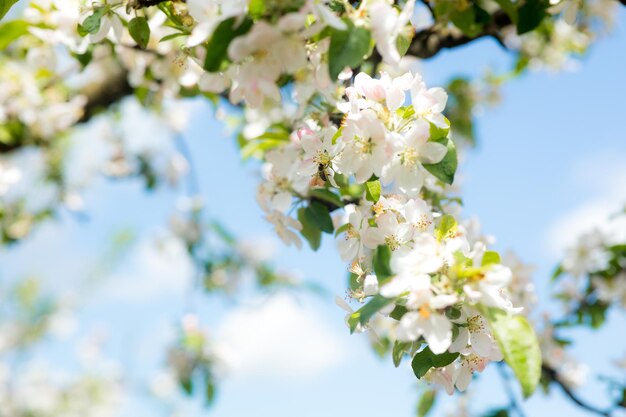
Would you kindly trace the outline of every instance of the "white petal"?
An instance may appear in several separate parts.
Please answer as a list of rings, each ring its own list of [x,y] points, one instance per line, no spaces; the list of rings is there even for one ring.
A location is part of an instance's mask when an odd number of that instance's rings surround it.
[[[468,345],[470,340],[470,336],[469,332],[466,327],[461,327],[458,334],[457,338],[453,341],[449,349],[451,353],[452,352],[466,353],[467,349],[467,345]]]
[[[366,296],[372,296],[377,294],[379,289],[378,286],[378,281],[376,276],[374,275],[367,275],[364,280],[363,286],[364,292]]]
[[[425,324],[424,332],[424,336],[431,350],[435,354],[441,354],[447,351],[451,344],[452,332],[452,325],[448,319],[444,316],[439,314],[431,314],[431,316]]]
[[[492,349],[492,340],[486,333],[478,332],[471,335],[471,345],[475,353],[479,356],[484,358],[489,357]]]
[[[466,390],[470,383],[472,378],[472,373],[471,369],[467,366],[462,366],[458,371],[455,382],[456,387],[462,392]]]
[[[396,330],[396,336],[399,341],[405,341],[405,342],[417,340],[421,334],[421,330],[418,326],[419,314],[415,312],[409,312],[404,315],[400,321]]]
[[[432,108],[432,111],[437,113],[442,112],[445,108],[447,102],[448,96],[444,89],[439,87],[435,87],[428,90],[428,94],[431,95],[435,102]]]
[[[428,164],[432,164],[440,162],[445,156],[447,152],[447,148],[442,144],[435,142],[428,142],[419,147],[419,156],[420,162]]]

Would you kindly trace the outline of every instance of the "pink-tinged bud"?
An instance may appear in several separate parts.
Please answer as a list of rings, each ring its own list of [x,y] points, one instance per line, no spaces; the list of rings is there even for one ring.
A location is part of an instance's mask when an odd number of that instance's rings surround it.
[[[377,80],[371,80],[374,82],[368,84],[364,86],[363,91],[364,95],[369,99],[375,101],[380,102],[384,100],[386,96],[385,87]]]
[[[314,135],[314,131],[307,127],[305,127],[297,130],[297,135],[300,140],[305,136]]]

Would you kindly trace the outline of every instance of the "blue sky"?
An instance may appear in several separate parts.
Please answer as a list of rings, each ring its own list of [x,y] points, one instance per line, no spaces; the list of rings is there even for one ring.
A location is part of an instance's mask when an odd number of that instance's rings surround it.
[[[89,219],[84,222],[63,214],[57,223],[42,227],[29,242],[0,254],[1,279],[16,279],[32,273],[45,279],[51,289],[61,292],[88,281],[92,290],[78,290],[80,334],[95,326],[107,334],[106,354],[120,361],[131,374],[133,383],[140,387],[161,361],[159,346],[171,336],[171,324],[180,314],[194,307],[216,336],[225,335],[232,343],[256,347],[243,353],[248,368],[234,371],[222,381],[217,403],[209,414],[225,417],[268,416],[279,417],[412,416],[420,388],[407,365],[395,370],[390,360],[379,360],[369,349],[364,336],[350,336],[343,323],[343,312],[334,306],[331,297],[345,291],[345,266],[339,259],[331,239],[326,237],[319,252],[286,248],[276,242],[278,267],[299,269],[305,278],[322,283],[332,296],[324,298],[302,294],[268,297],[264,306],[258,297],[242,297],[234,301],[196,294],[190,304],[186,283],[190,266],[173,258],[171,265],[157,263],[149,241],[160,234],[180,193],[166,189],[147,196],[139,182],[99,182],[87,196]],[[576,72],[557,73],[533,72],[504,85],[501,105],[486,109],[478,119],[479,146],[469,154],[460,171],[466,215],[479,217],[485,232],[496,236],[498,249],[514,249],[524,260],[536,265],[535,283],[544,301],[549,295],[548,278],[565,239],[592,224],[602,214],[618,209],[626,199],[626,135],[620,125],[624,112],[626,61],[626,13],[620,9],[614,33],[596,44]],[[272,236],[253,197],[258,177],[254,166],[240,162],[232,137],[207,107],[197,108],[185,139],[191,147],[201,189],[211,215],[220,219],[240,237]],[[442,85],[451,75],[479,75],[488,68],[507,69],[511,58],[489,39],[447,52],[423,64],[422,72],[429,85]],[[622,357],[625,349],[614,346],[625,323],[623,315],[613,314],[613,323],[601,332],[576,331],[574,354],[595,369],[612,372],[609,358]],[[555,393],[548,398],[538,394],[524,405],[529,416],[565,415],[584,416]],[[490,370],[471,393],[471,404],[480,410],[504,398],[496,373]],[[131,228],[136,239],[128,254],[108,269],[99,266],[115,232]],[[76,362],[61,344],[51,342],[38,354],[70,367]],[[145,415],[159,411],[155,404],[141,396],[127,404],[124,415]],[[602,385],[592,379],[581,395],[602,404]],[[437,408],[435,415],[444,415],[445,404]],[[190,415],[200,413],[199,408],[191,408]],[[175,247],[167,255],[176,259]]]

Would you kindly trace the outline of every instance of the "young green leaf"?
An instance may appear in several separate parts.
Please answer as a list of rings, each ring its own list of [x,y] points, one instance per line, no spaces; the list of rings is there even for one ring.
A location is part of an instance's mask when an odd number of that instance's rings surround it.
[[[344,20],[348,27],[344,30],[332,29],[329,51],[329,71],[331,79],[336,80],[340,72],[346,67],[355,67],[361,64],[365,56],[369,53],[370,49],[371,36],[369,31],[362,27],[357,27],[351,20],[345,19]]]
[[[28,32],[29,22],[22,20],[13,20],[0,25],[0,51],[5,49],[13,42]]]
[[[524,397],[529,397],[537,387],[541,376],[541,353],[538,341],[532,327],[523,316],[510,314],[500,309],[480,305],[480,310],[487,320],[502,352],[504,359],[513,371],[521,386]]]
[[[381,185],[379,180],[372,181],[365,182],[366,199],[371,202],[375,203],[379,200],[381,193]]]
[[[443,117],[447,125],[447,127],[443,127],[443,128],[438,126],[433,123],[430,123],[430,139],[434,141],[437,140],[446,138],[448,136],[450,129],[450,122],[447,118]]]
[[[552,272],[551,281],[553,282],[557,280],[560,276],[564,274],[564,270],[562,266],[562,265],[559,264],[555,269],[553,273]]]
[[[458,164],[458,160],[457,151],[454,142],[448,138],[443,137],[434,141],[445,145],[447,148],[447,153],[441,161],[435,164],[423,164],[424,168],[437,178],[447,184],[451,184],[453,183]]]
[[[159,38],[159,43],[164,42],[183,36],[187,36],[189,34],[185,32],[176,32],[178,33],[174,33],[164,36],[160,39]]]
[[[418,403],[417,410],[417,417],[425,417],[431,410],[435,402],[436,398],[437,391],[433,389],[434,390],[429,390],[424,393],[421,397]]]
[[[142,49],[146,48],[149,42],[150,36],[150,28],[148,24],[147,19],[143,16],[138,16],[130,20],[128,27],[129,33],[133,39]]]
[[[483,255],[482,263],[481,266],[484,266],[494,264],[500,264],[501,260],[500,256],[498,252],[492,251],[486,251]]]
[[[457,227],[457,223],[453,216],[445,214],[447,215],[442,216],[440,221],[435,230],[435,234],[436,238],[440,241],[452,234],[455,233]]]
[[[1,19],[7,14],[10,9],[18,0],[0,0],[0,19]]]
[[[249,1],[248,10],[250,15],[255,19],[260,17],[264,14],[266,9],[265,0],[251,0]]]

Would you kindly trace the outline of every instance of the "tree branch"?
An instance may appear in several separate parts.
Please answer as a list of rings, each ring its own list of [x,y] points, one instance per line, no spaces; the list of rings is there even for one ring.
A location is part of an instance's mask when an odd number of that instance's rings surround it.
[[[458,29],[453,27],[444,27],[436,23],[432,26],[416,33],[406,54],[412,55],[424,59],[432,57],[444,49],[457,47],[485,37],[493,37],[501,46],[505,46],[501,40],[500,31],[513,24],[506,12],[498,11],[492,15],[493,19],[491,23],[487,24],[482,32],[475,36],[469,36],[465,34]]]
[[[158,5],[165,2],[170,0],[135,0],[131,2],[131,7],[136,9],[141,8],[149,7]],[[172,1],[185,2],[185,0],[184,0],[174,0]]]
[[[120,71],[120,73],[115,75],[115,77],[102,84],[101,88],[88,95],[88,101],[85,107],[83,115],[78,121],[78,123],[84,123],[90,120],[97,112],[108,108],[125,97],[133,94],[134,90],[132,86],[129,83],[127,78],[128,74],[124,71]]]
[[[611,417],[611,410],[609,409],[604,410],[592,405],[581,399],[561,380],[559,378],[556,370],[546,365],[543,365],[542,368],[543,373],[548,377],[550,381],[556,383],[561,389],[566,396],[577,405],[585,410],[598,415],[606,417]]]

